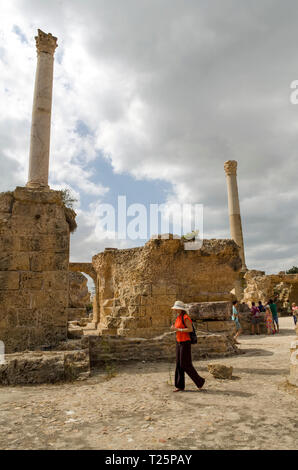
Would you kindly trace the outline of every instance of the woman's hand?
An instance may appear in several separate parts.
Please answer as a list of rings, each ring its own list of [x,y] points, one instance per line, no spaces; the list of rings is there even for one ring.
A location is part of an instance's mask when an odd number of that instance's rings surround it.
[[[174,325],[171,325],[170,329],[174,331],[176,331],[176,329]]]

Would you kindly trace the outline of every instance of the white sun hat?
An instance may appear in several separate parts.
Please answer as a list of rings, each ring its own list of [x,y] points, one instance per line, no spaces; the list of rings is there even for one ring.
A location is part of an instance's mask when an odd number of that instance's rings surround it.
[[[188,305],[185,304],[181,301],[176,301],[173,307],[170,308],[177,310],[181,310],[188,311],[189,309]]]

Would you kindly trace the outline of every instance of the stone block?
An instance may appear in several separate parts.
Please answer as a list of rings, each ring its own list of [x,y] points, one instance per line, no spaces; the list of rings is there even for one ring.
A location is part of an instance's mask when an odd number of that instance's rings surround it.
[[[208,364],[208,370],[215,378],[222,379],[232,379],[233,367],[228,367],[222,364]]]
[[[67,311],[67,315],[68,321],[78,320],[79,319],[83,318],[87,318],[87,313],[86,308],[67,308],[66,311]]]
[[[30,308],[32,300],[32,295],[30,291],[12,290],[0,290],[0,306],[2,305],[8,308],[9,307],[26,308]]]
[[[18,308],[16,313],[13,308],[9,309],[12,313],[14,320],[16,317],[17,321],[16,325],[22,327],[26,327],[30,328],[35,327],[39,329],[42,328],[42,315],[43,315],[42,311],[36,309],[28,308],[22,308],[24,309]]]
[[[0,213],[5,213],[10,214],[12,211],[13,203],[14,201],[12,193],[1,193],[0,196]]]
[[[48,309],[61,308],[61,307],[68,308],[68,297],[64,291],[41,291],[38,290],[31,294],[31,308],[42,308],[47,307]]]
[[[11,271],[26,271],[30,270],[30,265],[29,254],[24,252],[20,252],[6,253],[2,252],[1,254],[0,252],[0,271],[4,271],[8,270]]]
[[[69,273],[65,271],[43,271],[44,285],[44,290],[50,290],[54,291],[63,290],[66,296],[68,291],[69,277]]]
[[[0,290],[8,290],[6,289],[14,290],[19,289],[20,277],[19,273],[18,272],[4,271],[0,271]]]
[[[165,295],[166,297],[167,291],[167,286],[164,284],[152,284],[152,296],[156,296]]]
[[[190,308],[189,313],[192,319],[197,320],[215,320],[219,321],[224,320],[231,320],[231,302],[201,302],[199,303],[190,304]]]
[[[32,190],[26,187],[16,187],[13,193],[13,196],[16,201],[29,202],[27,203],[57,204],[58,206],[62,206],[62,197],[60,191],[50,190],[44,191]]]
[[[157,295],[154,297],[154,301],[155,305],[161,306],[159,305],[169,306],[173,306],[176,300],[176,296],[175,295],[171,295],[167,294],[169,295]]]
[[[13,236],[3,234],[2,236],[0,233],[0,243],[1,253],[4,253],[12,251],[15,249],[18,249],[18,243]],[[0,255],[0,258],[2,258],[2,255]]]
[[[235,325],[233,321],[209,321],[205,323],[207,323],[207,327],[208,331],[220,332],[227,331],[233,331],[235,327]]]
[[[81,326],[70,324],[68,324],[68,328],[67,332],[69,340],[70,339],[75,339],[79,338],[83,336],[83,329]]]
[[[36,236],[32,237],[28,236],[22,236],[20,237],[19,238],[19,250],[22,251],[28,252],[35,251],[40,251],[41,249],[41,235],[40,237]]]
[[[43,284],[44,280],[43,273],[37,273],[29,271],[24,273],[20,273],[20,288],[22,289],[35,290],[40,290],[43,288]]]
[[[84,380],[90,376],[90,363],[88,350],[82,350],[80,351],[72,351],[50,352],[51,351],[21,353],[15,354],[6,354],[5,358],[6,363],[0,366],[0,383],[3,385],[17,385],[34,384],[51,383],[78,380]]]
[[[33,271],[68,271],[69,263],[68,257],[68,253],[55,253],[41,252],[35,254],[34,252],[30,254],[30,269]]]
[[[139,328],[133,332],[121,330],[122,336],[89,336],[84,338],[85,347],[89,346],[91,365],[98,365],[103,364],[109,361],[125,362],[130,361],[173,361],[175,357],[175,334],[166,334],[169,328],[143,329]],[[225,335],[207,335],[205,336],[200,336],[197,344],[192,346],[192,355],[194,360],[200,359],[206,357],[228,356],[237,352]]]

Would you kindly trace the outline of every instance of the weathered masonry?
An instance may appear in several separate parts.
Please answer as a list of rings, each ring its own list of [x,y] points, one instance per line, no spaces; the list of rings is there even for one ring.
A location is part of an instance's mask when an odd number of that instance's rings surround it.
[[[69,245],[70,233],[67,215],[60,192],[50,190],[42,191],[19,187],[10,193],[1,193],[0,198],[0,338],[5,344],[6,353],[36,348],[36,346],[53,345],[66,338],[67,334],[67,311],[69,299]]]
[[[204,240],[202,248],[198,250],[185,250],[183,240],[171,237],[169,239],[159,238],[150,240],[142,247],[122,250],[108,249],[93,257],[93,267],[97,273],[98,291],[100,310],[98,329],[101,334],[107,334],[140,337],[153,337],[168,330],[172,320],[172,312],[171,307],[177,299],[181,300],[186,303],[197,302],[231,301],[233,297],[231,292],[239,275],[242,263],[239,253],[239,248],[233,240]]]

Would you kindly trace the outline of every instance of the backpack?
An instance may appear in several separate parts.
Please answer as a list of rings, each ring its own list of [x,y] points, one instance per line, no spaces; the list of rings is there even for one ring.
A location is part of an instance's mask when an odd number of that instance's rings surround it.
[[[192,325],[193,331],[189,333],[190,337],[191,344],[197,344],[197,337],[196,332],[192,321]],[[184,316],[183,314],[182,321],[184,325],[185,326],[186,326],[184,320]]]

